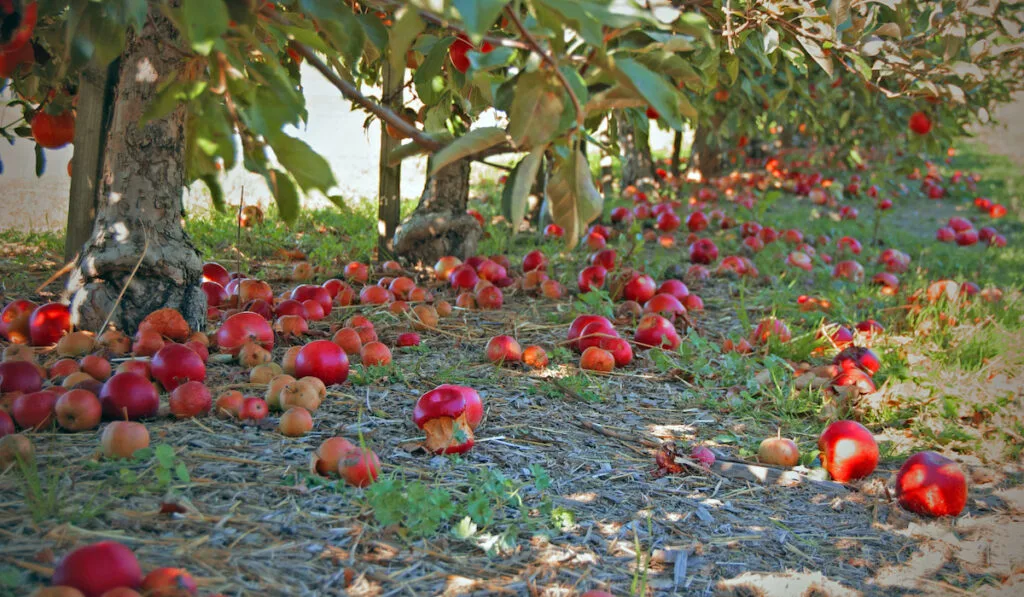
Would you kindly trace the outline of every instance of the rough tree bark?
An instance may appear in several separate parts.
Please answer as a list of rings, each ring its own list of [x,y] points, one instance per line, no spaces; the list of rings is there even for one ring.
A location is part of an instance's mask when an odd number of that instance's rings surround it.
[[[646,181],[653,181],[654,175],[654,164],[650,149],[648,135],[636,129],[627,115],[621,114],[617,121],[619,144],[622,151],[622,175],[621,186],[638,185]]]
[[[453,255],[464,259],[475,254],[477,245],[482,235],[482,229],[474,217],[466,213],[469,191],[470,160],[464,158],[450,164],[428,178],[416,209],[410,217],[400,225],[395,234],[394,244],[396,253],[412,262],[432,264],[442,256]]]
[[[699,170],[704,180],[719,176],[722,169],[722,154],[717,144],[712,141],[712,136],[717,129],[717,125],[712,122],[710,127],[702,121],[696,130],[689,163],[691,169]]]
[[[77,149],[72,158],[73,174],[71,184],[67,225],[65,237],[65,262],[74,260],[92,233],[106,139],[106,132],[109,124],[119,61],[115,60],[108,68],[88,67],[80,75],[74,145]]]
[[[387,124],[381,120],[381,141],[379,163],[378,248],[379,252],[389,255],[394,251],[393,238],[401,217],[401,164],[389,166],[389,154],[401,144],[400,140],[393,139],[387,132]],[[403,103],[404,70],[397,72],[391,68],[389,61],[385,60],[383,68],[383,97],[390,100],[387,106],[401,114]]]
[[[156,9],[151,9],[149,22],[139,35],[129,35],[122,58],[105,152],[94,228],[68,281],[73,324],[82,329],[97,331],[113,311],[110,321],[119,329],[132,334],[146,314],[163,307],[177,308],[193,328],[200,329],[205,322],[206,300],[200,288],[202,259],[184,230],[182,197],[185,180],[185,108],[179,108],[167,117],[139,126],[143,112],[155,94],[161,82],[181,65],[180,53],[166,47],[162,40],[178,40],[177,29]],[[129,284],[120,303],[116,303],[124,285]],[[139,270],[131,275],[138,262]]]

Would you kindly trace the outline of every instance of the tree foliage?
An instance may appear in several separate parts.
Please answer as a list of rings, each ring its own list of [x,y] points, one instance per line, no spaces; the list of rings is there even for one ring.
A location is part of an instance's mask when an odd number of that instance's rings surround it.
[[[355,106],[385,120],[410,140],[389,157],[396,161],[428,150],[435,170],[456,159],[511,151],[524,155],[504,191],[510,217],[519,220],[541,159],[549,160],[549,215],[566,230],[572,245],[603,204],[579,147],[586,139],[608,153],[617,153],[614,136],[606,146],[594,134],[624,115],[646,124],[639,115],[653,108],[661,125],[676,129],[710,120],[717,125],[711,133],[721,140],[761,136],[772,126],[799,128],[802,135],[848,151],[900,138],[911,113],[924,111],[934,125],[925,148],[936,149],[971,123],[988,121],[994,105],[1020,89],[1023,15],[1012,2],[919,2],[892,0],[773,1],[701,0],[690,2],[659,0],[348,0],[195,0],[15,1],[2,30],[7,38],[30,4],[38,8],[30,61],[10,70],[11,105],[21,107],[24,120],[5,124],[0,133],[9,139],[33,136],[29,125],[38,112],[60,113],[73,108],[78,75],[88,66],[101,66],[119,58],[127,35],[142,28],[150,9],[160,10],[178,26],[184,43],[167,42],[167,50],[184,56],[181,72],[160,74],[160,93],[141,120],[156,119],[184,103],[188,108],[187,160],[189,180],[203,180],[220,199],[218,175],[238,162],[266,179],[286,219],[296,216],[302,193],[331,193],[336,181],[325,159],[288,131],[305,123],[307,112],[299,65],[304,59],[330,79]],[[412,124],[359,90],[379,84],[383,62],[410,69],[409,88],[424,107]],[[479,114],[493,108],[504,117],[502,128],[472,128]]]

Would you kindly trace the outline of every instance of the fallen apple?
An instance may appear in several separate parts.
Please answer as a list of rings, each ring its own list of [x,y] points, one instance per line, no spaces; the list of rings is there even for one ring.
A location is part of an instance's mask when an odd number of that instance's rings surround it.
[[[835,481],[843,483],[860,479],[869,475],[876,469],[879,459],[879,449],[872,433],[860,423],[848,420],[841,420],[830,424],[820,436],[818,444],[822,464]]]

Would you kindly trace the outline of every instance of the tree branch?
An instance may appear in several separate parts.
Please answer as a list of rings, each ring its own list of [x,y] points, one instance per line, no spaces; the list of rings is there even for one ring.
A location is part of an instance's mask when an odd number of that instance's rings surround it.
[[[431,151],[439,151],[443,145],[408,122],[388,107],[378,104],[362,94],[354,84],[341,77],[318,57],[312,48],[295,40],[291,40],[290,47],[305,59],[307,63],[318,71],[333,85],[340,91],[345,98],[359,105],[403,134],[419,145]],[[279,20],[280,24],[286,25],[287,23]]]
[[[556,76],[569,95],[576,112],[576,119],[577,127],[581,129],[584,127],[584,113],[580,102],[568,81],[559,69],[557,61],[547,52],[541,47],[537,41],[526,29],[521,20],[514,10],[510,7],[506,7],[505,11],[510,20],[517,28],[530,47],[531,51],[535,52],[541,56],[543,60],[551,66]]]

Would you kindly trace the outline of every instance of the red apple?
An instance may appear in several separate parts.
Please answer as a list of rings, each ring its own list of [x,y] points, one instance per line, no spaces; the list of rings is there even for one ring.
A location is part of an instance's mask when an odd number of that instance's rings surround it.
[[[32,312],[29,319],[29,333],[32,346],[49,346],[57,343],[63,335],[71,331],[70,311],[67,306],[59,303],[49,303],[39,307]]]
[[[0,362],[0,394],[17,391],[28,393],[39,391],[42,387],[43,377],[38,367],[34,364],[26,361],[15,360],[13,361]]]
[[[269,409],[267,402],[261,398],[257,397],[245,397],[238,412],[238,418],[242,420],[257,421],[261,420],[267,416]]]
[[[358,487],[365,487],[373,483],[379,475],[380,465],[378,456],[371,449],[354,446],[344,452],[338,463],[338,474],[350,485]]]
[[[147,597],[190,597],[198,594],[198,587],[195,581],[188,572],[180,568],[161,567],[152,570],[143,579],[141,587],[143,595]]]
[[[570,325],[567,338],[569,347],[578,351],[582,351],[579,339],[582,334],[585,327],[589,324],[596,321],[601,321],[609,329],[614,333],[614,328],[609,320],[599,315],[579,315]]]
[[[189,381],[176,387],[171,394],[169,400],[170,412],[179,419],[194,417],[209,412],[212,404],[212,397],[208,388],[200,381]]]
[[[111,541],[104,541],[76,549],[64,557],[54,571],[50,585],[72,587],[79,590],[87,597],[101,597],[105,592],[119,587],[140,588],[143,578],[142,572],[134,553],[122,544]]]
[[[689,250],[690,262],[697,264],[712,264],[718,257],[718,248],[712,240],[708,239],[701,239],[690,245]]]
[[[151,362],[151,371],[152,377],[161,383],[165,390],[172,391],[180,384],[189,381],[203,382],[206,377],[206,367],[201,357],[192,350],[184,345],[171,343],[164,346],[153,358]]]
[[[835,481],[843,483],[863,478],[871,474],[877,466],[879,458],[879,449],[872,433],[858,422],[847,420],[840,420],[829,425],[819,439],[818,445],[822,464]]]
[[[26,299],[16,299],[4,307],[0,315],[0,336],[13,343],[26,344],[30,341],[30,331],[29,324],[31,315],[38,305]]]
[[[657,288],[656,284],[652,277],[646,274],[633,275],[627,282],[622,289],[623,298],[634,301],[641,304],[645,303],[655,295]]]
[[[660,315],[649,313],[642,317],[637,326],[634,337],[635,342],[640,350],[657,347],[667,350],[675,350],[681,343],[680,337],[670,321]]]
[[[118,373],[105,382],[101,390],[99,397],[103,410],[104,417],[110,420],[137,419],[156,416],[159,406],[159,396],[155,387],[148,379],[135,373]]]
[[[913,454],[898,471],[896,483],[896,494],[901,506],[912,512],[933,517],[956,516],[961,513],[966,504],[968,492],[966,478],[957,463],[930,450]]]
[[[224,287],[230,282],[231,278],[230,273],[221,264],[214,262],[205,262],[202,267],[202,278],[203,282],[212,282]]]
[[[67,431],[82,431],[92,429],[98,426],[102,417],[102,406],[97,396],[91,392],[83,389],[74,389],[59,397],[55,405],[55,411],[59,425]]]
[[[269,322],[261,316],[252,312],[240,312],[228,317],[217,331],[214,337],[217,346],[223,351],[235,355],[248,342],[253,341],[258,343],[268,350],[272,350],[274,341],[274,332]]]
[[[11,414],[15,422],[23,429],[39,430],[51,425],[55,418],[54,408],[58,398],[55,393],[44,390],[18,396],[14,401],[11,410]]]
[[[522,350],[520,345],[513,337],[506,335],[500,335],[491,338],[487,344],[486,349],[486,355],[488,360],[493,363],[500,364],[506,362],[519,362],[522,357]]]
[[[7,411],[0,409],[0,438],[10,435],[15,434],[15,426],[13,420]]]
[[[299,350],[295,363],[296,377],[303,377],[310,376],[318,378],[327,386],[343,383],[347,378],[349,370],[349,361],[343,349],[329,340],[317,340],[304,346]]]
[[[587,267],[580,271],[577,280],[578,289],[582,293],[591,292],[589,291],[599,289],[604,286],[607,270],[603,266],[597,265],[593,265]]]

